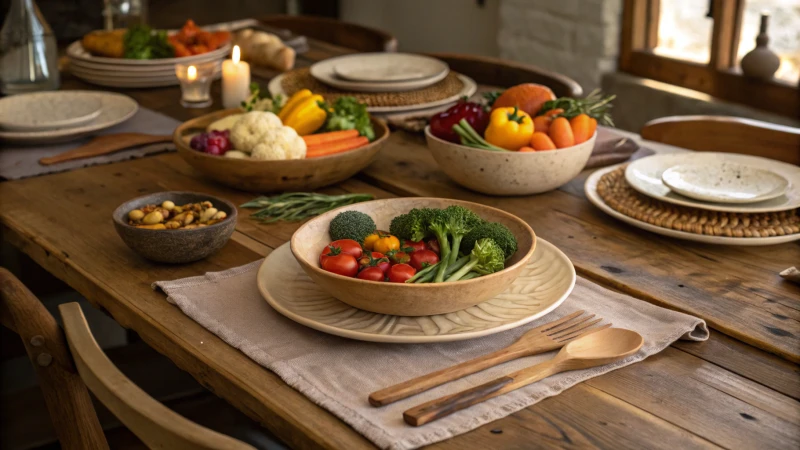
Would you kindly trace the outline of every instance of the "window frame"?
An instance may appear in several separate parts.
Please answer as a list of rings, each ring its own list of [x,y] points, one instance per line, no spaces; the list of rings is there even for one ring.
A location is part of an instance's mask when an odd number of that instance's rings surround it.
[[[744,77],[738,67],[737,52],[744,9],[745,0],[713,0],[713,23],[709,63],[705,64],[671,58],[653,53],[658,39],[659,0],[625,0],[622,19],[619,64],[619,71],[702,92],[720,99],[742,104],[790,117],[800,118],[800,79],[794,84],[779,79],[765,80],[756,80]]]

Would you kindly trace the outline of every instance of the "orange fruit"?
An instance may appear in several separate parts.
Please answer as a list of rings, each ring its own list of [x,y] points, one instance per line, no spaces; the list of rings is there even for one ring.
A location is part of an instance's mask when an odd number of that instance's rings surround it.
[[[550,88],[539,84],[531,83],[525,83],[509,88],[502,93],[493,104],[492,109],[503,107],[516,107],[534,117],[541,110],[542,106],[546,101],[554,100],[557,98]]]

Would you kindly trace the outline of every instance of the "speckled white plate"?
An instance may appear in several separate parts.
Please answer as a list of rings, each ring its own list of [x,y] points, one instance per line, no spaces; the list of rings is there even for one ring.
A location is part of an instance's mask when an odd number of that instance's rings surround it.
[[[90,92],[84,91],[55,91],[53,92],[40,92],[14,95],[0,99],[0,129],[12,131],[39,131],[72,127],[87,123],[101,114],[102,103],[98,96]]]
[[[714,211],[748,213],[775,212],[800,208],[800,167],[766,158],[739,154],[708,152],[681,152],[679,153],[659,154],[636,160],[628,165],[625,172],[626,181],[636,190],[645,195],[669,203]],[[694,164],[705,166],[717,166],[723,162],[727,162],[745,165],[773,172],[785,178],[790,184],[783,195],[767,200],[744,204],[737,204],[701,201],[676,193],[663,183],[662,176],[666,170],[677,165]]]
[[[449,72],[449,67],[445,62],[428,56],[406,53],[379,52],[348,55],[329,59],[328,63],[332,65],[334,74],[342,79],[359,82],[391,82],[419,80],[445,75]]]
[[[660,235],[686,240],[710,244],[738,246],[763,246],[780,244],[800,240],[800,234],[768,237],[750,237],[744,238],[704,235],[665,228],[649,224],[618,212],[606,204],[597,192],[597,185],[601,177],[627,163],[623,163],[596,170],[586,181],[584,191],[589,201],[610,216],[636,227]]]
[[[96,96],[103,103],[100,115],[88,123],[74,127],[40,131],[6,131],[0,130],[0,140],[25,145],[63,142],[76,139],[110,127],[118,124],[132,117],[138,109],[138,105],[135,100],[127,96],[115,93],[98,91],[72,91]]]
[[[348,338],[366,341],[393,343],[426,343],[465,340],[497,333],[520,326],[548,314],[560,305],[573,290],[576,280],[576,272],[571,262],[558,248],[538,237],[536,250],[522,273],[505,292],[492,299],[469,308],[449,314],[416,317],[384,315],[356,309],[332,297],[316,285],[304,272],[292,254],[289,244],[284,244],[267,256],[258,273],[258,288],[265,300],[279,313],[301,324],[320,331]]]
[[[364,66],[359,62],[366,54],[357,54],[327,59],[313,64],[310,68],[310,73],[316,80],[339,89],[351,91],[366,92],[398,92],[419,89],[429,86],[445,78],[449,72],[449,67],[443,62],[430,58],[435,62],[441,63],[436,71],[429,70],[433,75],[415,79],[392,81],[383,80],[363,81],[356,81],[340,78],[336,71],[338,66],[343,64],[347,65],[349,61],[357,61],[359,66]],[[376,73],[383,73],[387,70],[386,62],[391,60],[393,53],[375,53],[366,55],[376,63],[383,58],[384,62],[379,64],[380,68]],[[406,57],[415,57],[419,55],[400,54]],[[398,70],[402,70],[398,65]]]
[[[750,203],[768,200],[783,195],[790,184],[785,178],[771,171],[732,162],[721,162],[717,164],[683,164],[669,168],[662,175],[662,182],[672,190],[682,195],[703,201],[723,203]]]

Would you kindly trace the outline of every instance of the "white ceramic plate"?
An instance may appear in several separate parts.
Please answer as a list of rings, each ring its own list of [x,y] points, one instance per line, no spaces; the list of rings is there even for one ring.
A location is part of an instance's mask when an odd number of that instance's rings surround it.
[[[725,203],[750,203],[768,200],[783,195],[790,184],[785,178],[771,171],[732,162],[722,162],[718,164],[683,164],[669,168],[662,175],[662,182],[672,190],[682,195],[702,201]]]
[[[174,73],[175,69],[174,65],[162,66],[125,66],[125,67],[93,63],[70,59],[68,67],[70,71],[75,70],[92,71],[100,73],[133,76],[141,75],[146,76],[162,75]]]
[[[440,100],[420,104],[401,106],[384,106],[368,107],[367,110],[371,113],[391,113],[408,112],[427,109],[454,103],[464,96],[469,97],[473,95],[477,90],[477,85],[474,80],[464,75],[457,75],[464,85],[461,91],[457,94]],[[268,89],[273,96],[279,94],[285,97],[287,96],[281,85],[284,75],[282,74],[273,78],[268,85]]]
[[[691,207],[715,211],[748,213],[784,211],[800,207],[800,167],[765,158],[738,154],[707,152],[679,152],[681,153],[659,154],[643,158],[630,163],[625,172],[626,181],[635,189],[643,194],[661,201]],[[706,202],[690,198],[674,192],[662,182],[662,175],[667,169],[681,164],[718,165],[722,162],[728,162],[746,165],[774,172],[785,178],[791,184],[784,194],[769,200],[746,204],[735,204]]]
[[[447,65],[443,63],[445,70],[427,77],[409,80],[393,81],[354,81],[342,79],[338,77],[335,69],[338,65],[351,59],[357,59],[361,57],[361,54],[327,59],[314,64],[310,68],[310,72],[312,76],[321,82],[342,90],[365,92],[397,92],[420,89],[431,85],[445,78],[449,72]],[[387,53],[382,55],[391,55]]]
[[[710,244],[738,246],[763,246],[780,244],[800,240],[800,234],[759,238],[752,237],[742,238],[704,235],[674,230],[653,225],[633,218],[616,211],[605,203],[597,192],[597,184],[602,176],[620,167],[627,163],[624,163],[596,170],[585,182],[585,193],[590,202],[606,213],[615,218],[638,228],[661,235],[686,240]]]
[[[357,82],[394,82],[420,80],[445,75],[450,71],[447,64],[435,58],[416,54],[379,52],[343,56],[329,59],[335,75],[342,79]]]
[[[86,91],[55,91],[13,95],[0,99],[0,129],[28,132],[73,127],[87,123],[100,115],[102,107],[102,103],[98,96]]]
[[[454,313],[431,316],[411,317],[384,315],[356,309],[332,297],[317,286],[303,271],[292,254],[288,242],[268,255],[261,267],[257,276],[259,290],[267,302],[279,313],[301,324],[326,333],[358,340],[391,343],[426,343],[465,340],[497,333],[520,326],[550,313],[564,301],[574,288],[577,275],[571,262],[558,248],[538,237],[536,249],[528,265],[507,291],[488,301]]]
[[[178,85],[180,81],[176,78],[174,67],[168,73],[155,75],[140,73],[130,73],[126,71],[99,71],[71,66],[69,71],[77,77],[90,83],[102,86],[126,88],[134,88],[157,87]],[[219,79],[221,75],[221,67],[217,67],[212,79]]]
[[[121,94],[97,91],[71,91],[94,95],[103,103],[100,115],[89,123],[75,127],[33,132],[5,131],[0,131],[0,140],[20,144],[38,144],[62,142],[76,139],[110,127],[125,121],[134,115],[138,109],[138,104],[131,98]]]
[[[230,42],[219,48],[213,51],[197,55],[174,58],[165,58],[146,60],[94,56],[84,49],[80,41],[76,41],[68,46],[66,54],[72,59],[85,62],[91,62],[105,65],[111,67],[124,67],[126,70],[132,67],[142,67],[146,66],[155,67],[161,66],[165,67],[169,66],[173,66],[177,63],[197,63],[206,61],[219,60],[223,59],[229,52],[231,48]]]

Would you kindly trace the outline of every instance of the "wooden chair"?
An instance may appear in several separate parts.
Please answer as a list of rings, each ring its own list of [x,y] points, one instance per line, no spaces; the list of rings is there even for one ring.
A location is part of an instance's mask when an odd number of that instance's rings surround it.
[[[20,336],[35,367],[48,409],[61,445],[65,449],[109,449],[86,386],[124,424],[150,448],[254,450],[252,446],[195,424],[162,405],[131,382],[106,356],[93,337],[78,302],[59,305],[65,333],[58,325],[53,317],[30,291],[6,269],[0,267],[0,322]]]
[[[800,128],[778,125],[766,122],[736,117],[718,116],[674,116],[656,119],[645,124],[640,133],[644,139],[681,147],[698,151],[716,151],[754,155],[773,159],[793,164],[800,165]]]
[[[449,66],[451,70],[464,74],[472,78],[479,84],[502,87],[509,87],[524,83],[536,83],[545,85],[551,88],[557,96],[580,97],[583,93],[581,86],[569,77],[534,66],[491,57],[471,55],[442,53],[429,53],[428,55],[445,61]]]
[[[272,15],[259,18],[259,21],[265,25],[276,28],[288,29],[294,33],[321,41],[348,48],[361,52],[395,52],[397,48],[397,39],[392,35],[383,31],[326,17],[277,15]]]

